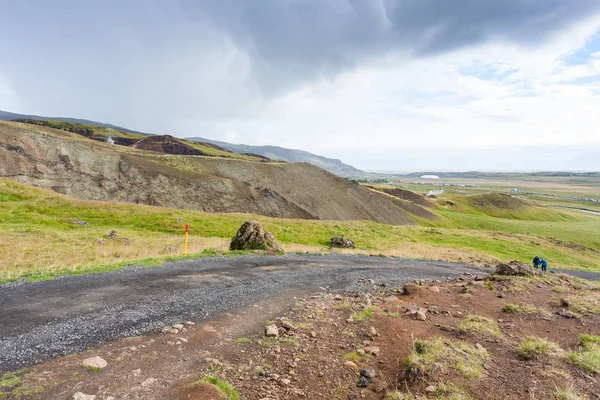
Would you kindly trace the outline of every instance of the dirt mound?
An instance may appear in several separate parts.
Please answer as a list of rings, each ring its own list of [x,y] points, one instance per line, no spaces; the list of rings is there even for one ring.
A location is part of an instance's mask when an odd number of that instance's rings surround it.
[[[499,193],[486,193],[475,195],[468,197],[471,205],[484,210],[493,208],[512,211],[524,209],[528,207],[535,207],[534,204],[516,197],[507,194]]]
[[[43,133],[26,125],[9,122],[0,122],[0,176],[11,177],[19,181],[83,199],[127,202],[211,212],[238,212],[258,214],[272,217],[337,220],[367,220],[395,225],[417,224],[415,220],[388,200],[353,181],[339,177],[307,163],[287,163],[255,162],[238,159],[207,157],[181,157],[169,154],[160,154],[88,140],[66,132],[48,129]]]
[[[408,200],[389,194],[387,190],[368,185],[364,186],[369,188],[375,193],[381,196],[395,205],[405,212],[413,216],[429,220],[438,220],[439,216],[422,205],[422,200],[428,203],[428,206],[433,207],[432,203],[415,193],[400,189],[398,189],[403,192],[407,192],[413,194],[405,196],[408,199],[412,198],[414,200]],[[395,189],[389,189],[392,190],[397,190]]]
[[[185,155],[209,155],[196,149],[182,141],[169,135],[164,135],[162,136],[151,136],[140,140],[131,146],[132,147],[137,149],[157,152],[166,154]]]
[[[516,276],[534,276],[540,274],[530,265],[517,260],[513,260],[508,263],[502,263],[497,265],[495,271],[495,275]]]
[[[407,201],[423,206],[423,207],[434,208],[434,204],[421,195],[411,191],[403,189],[397,188],[380,188],[368,186],[376,190],[378,190],[393,196],[399,199]]]
[[[230,250],[263,250],[273,254],[279,253],[283,251],[281,247],[276,243],[275,238],[270,232],[264,231],[261,223],[256,221],[251,220],[244,223],[237,232],[230,244]]]

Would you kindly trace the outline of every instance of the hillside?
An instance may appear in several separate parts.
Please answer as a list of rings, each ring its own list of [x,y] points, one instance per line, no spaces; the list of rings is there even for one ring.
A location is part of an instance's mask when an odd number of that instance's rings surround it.
[[[390,202],[356,183],[339,177],[307,163],[284,163],[264,162],[263,158],[234,155],[239,158],[191,156],[161,154],[91,140],[73,133],[40,126],[9,122],[0,122],[0,176],[12,177],[22,182],[83,199],[121,201],[212,212],[243,212],[285,218],[349,220],[367,220],[396,225],[416,223],[410,216]]]
[[[301,150],[288,149],[276,146],[255,146],[239,144],[240,145],[199,137],[186,138],[193,141],[213,144],[235,153],[257,155],[278,161],[295,162],[306,162],[317,166],[342,177],[357,178],[376,176],[381,175],[362,171],[344,163],[339,160],[325,157]],[[48,126],[51,121],[55,122],[53,128],[74,131],[59,122],[74,124],[87,125],[87,128],[93,130],[95,135],[94,139],[98,140],[98,133],[106,132],[105,138],[110,136],[110,130],[116,130],[117,143],[129,146],[133,144],[126,134],[132,134],[139,140],[146,136],[152,136],[153,134],[139,132],[110,124],[82,119],[62,117],[50,117],[13,113],[0,110],[0,121],[8,121],[21,120],[21,122],[35,123]]]
[[[23,114],[12,113],[7,111],[0,110],[0,121],[10,121],[18,119],[26,119],[41,120],[58,121],[89,125],[104,128],[115,129],[127,133],[143,135],[150,135],[150,134],[132,130],[106,123],[104,123],[82,119],[63,117],[51,117]]]
[[[241,144],[234,144],[226,142],[198,137],[191,137],[186,139],[203,142],[212,143],[240,154],[248,153],[255,154],[267,157],[273,160],[292,162],[306,162],[317,166],[339,176],[345,177],[360,178],[365,176],[372,175],[348,165],[337,159],[333,159],[317,155],[303,150],[289,149],[281,147],[268,145],[261,146],[257,146]]]

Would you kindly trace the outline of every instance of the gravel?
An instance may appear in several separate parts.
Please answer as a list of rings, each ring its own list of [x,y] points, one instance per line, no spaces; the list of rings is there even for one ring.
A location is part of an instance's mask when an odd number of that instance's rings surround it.
[[[59,356],[81,351],[92,345],[105,341],[159,331],[166,325],[188,321],[201,321],[217,313],[251,305],[257,302],[292,291],[311,292],[325,286],[332,292],[352,292],[369,290],[374,287],[369,280],[394,287],[415,279],[441,280],[467,273],[484,275],[489,270],[458,263],[341,255],[289,255],[275,257],[247,256],[232,258],[217,257],[188,261],[171,262],[156,268],[130,268],[109,273],[67,277],[44,282],[0,285],[0,373],[22,368]]]

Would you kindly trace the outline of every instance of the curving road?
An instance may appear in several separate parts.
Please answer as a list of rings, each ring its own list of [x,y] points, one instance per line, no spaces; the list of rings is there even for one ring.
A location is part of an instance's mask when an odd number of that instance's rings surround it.
[[[63,278],[37,283],[0,285],[0,373],[25,367],[58,356],[80,351],[98,342],[155,331],[165,325],[186,320],[200,321],[216,313],[243,307],[291,291],[309,292],[319,287],[327,287],[332,291],[355,291],[371,287],[361,277],[397,286],[415,279],[442,279],[459,276],[464,273],[485,274],[488,270],[464,264],[435,261],[426,261],[357,256],[327,255],[290,255],[278,257],[207,258],[191,261],[172,262],[156,268],[131,268],[116,272]]]

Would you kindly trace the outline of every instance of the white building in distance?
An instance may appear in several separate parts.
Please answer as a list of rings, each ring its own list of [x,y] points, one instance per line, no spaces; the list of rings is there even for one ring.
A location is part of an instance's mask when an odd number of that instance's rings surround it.
[[[424,175],[419,178],[423,179],[440,179],[439,176],[435,175]]]

